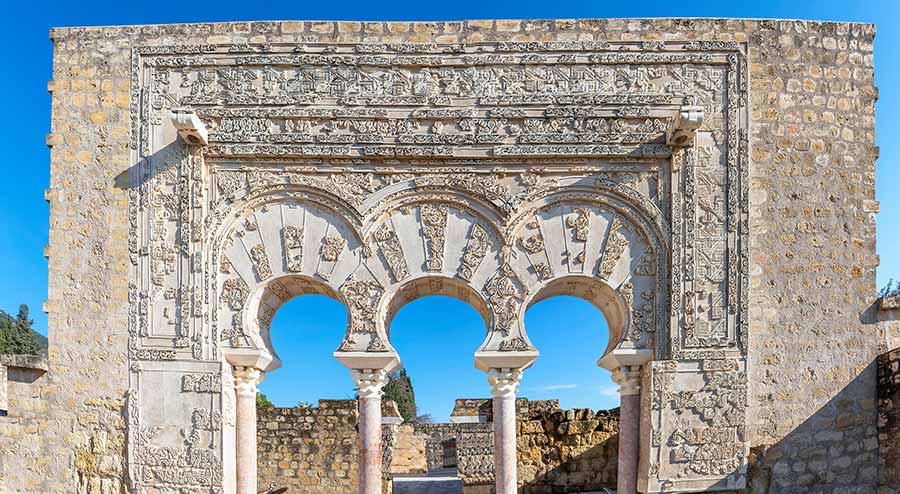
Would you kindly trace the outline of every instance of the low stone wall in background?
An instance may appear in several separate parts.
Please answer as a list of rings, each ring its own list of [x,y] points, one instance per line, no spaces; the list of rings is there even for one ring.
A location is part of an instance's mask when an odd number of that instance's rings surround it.
[[[900,348],[878,356],[877,363],[878,389],[878,432],[881,461],[881,488],[886,492],[900,492]]]
[[[348,494],[356,491],[359,452],[357,431],[358,413],[356,400],[321,400],[318,407],[275,408],[258,410],[258,461],[260,489],[287,488],[291,494]],[[531,401],[521,398],[517,403],[518,467],[521,493],[552,494],[591,491],[615,487],[618,419],[617,411],[561,410],[558,401]],[[458,423],[383,424],[385,493],[390,493],[392,475],[421,473],[456,466],[466,494],[489,494],[493,488],[494,477],[493,454],[493,424],[485,421],[484,412],[492,407],[489,399],[457,400],[469,410],[482,412],[471,416],[481,419]],[[383,411],[387,418],[397,414],[394,402],[386,402]]]
[[[359,455],[356,429],[358,418],[357,404],[355,400],[320,400],[318,407],[274,408],[258,410],[258,479],[260,489],[287,487],[289,493],[318,494],[347,494],[357,491],[357,468]]]
[[[605,488],[615,489],[617,477],[618,428],[619,424],[618,409],[595,412],[589,409],[549,410],[543,409],[532,409],[519,415],[517,425],[518,473],[521,494],[548,494],[599,491]]]

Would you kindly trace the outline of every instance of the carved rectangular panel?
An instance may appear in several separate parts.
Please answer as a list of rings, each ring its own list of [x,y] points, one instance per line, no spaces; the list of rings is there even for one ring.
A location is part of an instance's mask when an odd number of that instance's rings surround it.
[[[230,412],[226,411],[222,393],[222,362],[146,362],[139,365],[133,365],[132,388],[128,397],[128,430],[129,472],[136,492],[163,492],[176,486],[185,491],[198,492],[215,492],[222,484],[223,467],[221,431]]]
[[[716,360],[680,361],[655,361],[645,366],[644,383],[645,391],[642,397],[642,423],[651,425],[642,427],[639,490],[650,493],[675,492],[697,492],[745,489],[749,446],[746,425],[747,387],[746,362],[741,359]]]

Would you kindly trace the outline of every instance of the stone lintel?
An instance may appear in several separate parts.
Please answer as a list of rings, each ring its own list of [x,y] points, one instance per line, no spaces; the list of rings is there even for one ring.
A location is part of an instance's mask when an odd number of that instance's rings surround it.
[[[501,351],[480,351],[475,353],[475,367],[486,372],[492,369],[515,369],[524,370],[531,366],[539,356],[539,352],[534,350],[509,352]]]
[[[29,369],[46,372],[49,370],[49,362],[47,358],[38,355],[20,354],[0,354],[0,365],[7,367]]]
[[[400,369],[402,366],[399,356],[394,352],[344,352],[338,351],[333,353],[333,356],[347,368],[353,370],[384,370],[389,373]]]

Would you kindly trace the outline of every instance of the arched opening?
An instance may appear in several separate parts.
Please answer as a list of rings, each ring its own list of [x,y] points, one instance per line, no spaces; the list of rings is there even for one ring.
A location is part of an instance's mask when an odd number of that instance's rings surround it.
[[[348,315],[345,306],[334,298],[320,294],[307,294],[292,298],[279,307],[270,325],[269,331],[272,347],[276,350],[281,363],[281,368],[268,373],[259,390],[277,407],[316,406],[319,399],[355,399],[352,381],[348,377],[347,369],[333,357],[332,353],[346,333]]]
[[[598,366],[596,362],[609,342],[609,326],[603,314],[597,307],[581,298],[569,295],[555,295],[533,303],[525,313],[525,324],[531,341],[540,350],[541,355],[527,371],[527,385],[522,387],[521,394],[533,399],[559,399],[561,408],[609,409],[619,407],[619,394],[609,371]]]
[[[618,464],[618,441],[620,396],[618,384],[614,383],[610,371],[598,366],[597,359],[617,346],[629,321],[629,316],[621,297],[605,283],[588,276],[571,276],[555,280],[543,286],[527,304],[524,323],[530,340],[542,354],[527,371],[519,395],[528,399],[526,412],[519,412],[519,421],[543,426],[535,428],[520,427],[517,436],[519,444],[536,444],[527,455],[519,455],[519,480],[524,492],[534,492],[549,479],[566,478],[567,488],[580,492],[602,491],[616,488]],[[570,476],[586,463],[593,466],[578,476]],[[579,444],[573,449],[569,444]]]
[[[484,373],[474,367],[473,354],[484,339],[487,329],[487,307],[480,295],[468,285],[458,280],[440,277],[423,277],[409,282],[396,291],[388,301],[385,314],[392,347],[397,351],[404,365],[402,378],[408,380],[418,411],[403,427],[399,434],[409,435],[419,448],[408,465],[390,465],[389,475],[395,476],[402,487],[411,479],[404,474],[421,474],[425,472],[433,478],[457,478],[459,463],[457,441],[466,426],[489,427],[486,423],[476,423],[456,424],[461,402],[486,401],[487,385]],[[396,398],[386,393],[384,399]]]
[[[483,340],[486,328],[483,318],[472,306],[455,298],[433,295],[418,298],[402,306],[393,319],[390,328],[391,342],[401,357],[405,371],[412,381],[419,411],[418,415],[429,415],[430,420],[437,423],[446,423],[450,421],[457,399],[481,397],[485,395],[487,386],[484,373],[473,366],[473,352]]]

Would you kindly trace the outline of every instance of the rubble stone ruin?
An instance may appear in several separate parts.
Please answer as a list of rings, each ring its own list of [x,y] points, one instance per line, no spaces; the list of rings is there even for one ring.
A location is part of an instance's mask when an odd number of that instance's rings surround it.
[[[493,489],[498,494],[518,492],[516,391],[539,354],[522,320],[528,306],[556,294],[580,297],[600,308],[609,323],[610,343],[596,350],[599,365],[612,371],[621,393],[616,474],[618,494],[678,492],[898,492],[891,434],[879,435],[876,358],[900,342],[896,301],[875,304],[875,136],[872,24],[730,19],[613,19],[603,20],[420,22],[250,22],[53,29],[51,164],[49,268],[49,355],[46,362],[17,359],[4,366],[8,416],[0,417],[0,477],[10,493],[257,493],[257,383],[282,363],[268,333],[273,316],[285,301],[302,294],[324,294],[348,308],[348,331],[333,353],[359,387],[357,490],[363,494],[390,490],[383,480],[381,391],[386,373],[402,364],[387,333],[394,314],[409,301],[429,295],[453,296],[473,306],[485,319],[485,341],[472,354],[492,396]]]

